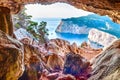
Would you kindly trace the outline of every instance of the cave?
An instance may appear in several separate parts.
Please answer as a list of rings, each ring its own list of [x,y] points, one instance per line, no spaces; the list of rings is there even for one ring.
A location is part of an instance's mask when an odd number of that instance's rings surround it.
[[[5,80],[19,80],[17,79],[23,80],[19,78],[24,74],[24,77],[32,75],[32,73],[28,75],[27,76],[25,71],[23,74],[24,68],[24,66],[28,66],[29,67],[27,63],[33,64],[37,64],[41,65],[40,66],[41,68],[45,67],[44,63],[39,64],[39,63],[42,59],[43,59],[45,62],[48,56],[44,57],[46,58],[38,58],[38,56],[42,56],[37,52],[38,50],[38,46],[36,47],[29,45],[25,44],[24,41],[26,41],[29,43],[30,43],[28,38],[28,40],[23,40],[23,44],[17,40],[16,40],[12,38],[16,36],[14,35],[13,34],[13,26],[11,14],[16,14],[20,11],[22,10],[23,6],[27,5],[25,4],[30,4],[39,3],[45,5],[53,4],[54,3],[59,2],[66,3],[81,9],[99,14],[100,15],[108,15],[114,22],[119,23],[120,23],[120,10],[119,12],[120,6],[120,1],[118,0],[101,0],[103,1],[95,0],[50,0],[27,0],[2,0],[4,1],[0,1],[0,25],[1,23],[0,30],[0,50],[0,66],[4,68],[2,69],[1,67],[0,72],[3,75],[0,75],[0,79]],[[62,79],[69,80],[76,80],[75,78],[77,77],[78,79],[79,80],[119,80],[120,78],[119,74],[120,68],[120,41],[118,38],[116,41],[109,45],[105,43],[102,43],[106,46],[100,54],[96,56],[94,56],[94,59],[90,61],[91,63],[85,59],[77,54],[72,54],[75,53],[77,53],[76,46],[76,44],[72,44],[69,48],[73,53],[71,53],[67,55],[66,61],[65,64],[68,66],[64,66],[63,72],[64,74],[71,73],[71,74],[76,76],[76,77],[70,75],[66,75],[62,76],[63,78],[60,77],[60,78],[56,80],[64,80]],[[88,77],[90,78],[78,78],[78,73],[74,68],[74,65],[68,62],[67,63],[67,59],[69,62],[69,57],[74,60],[71,61],[72,62],[79,65],[77,69],[81,68],[80,71],[85,68],[89,73],[89,66],[92,65],[93,71],[92,69],[91,74],[88,75],[88,73],[83,71],[84,74],[79,73],[83,76]],[[55,58],[59,58],[58,65],[61,63],[60,67],[63,66],[64,62],[58,56],[54,54],[49,56],[48,60],[52,62],[52,58],[56,59],[57,62],[57,59]],[[46,74],[44,74],[42,75],[43,79],[42,80],[46,79],[49,80],[54,80],[56,76],[56,74],[46,76]],[[54,42],[54,41],[57,43],[57,47],[59,44],[58,42],[64,43],[61,45],[65,48],[67,46],[63,46],[69,44],[68,42],[57,39],[57,40],[50,40]],[[66,68],[70,68],[69,65],[73,65],[73,68],[69,71],[66,70]],[[86,45],[88,44],[84,43],[85,44],[81,45],[84,49],[84,46],[87,50]],[[81,54],[82,56],[86,56],[88,54]],[[49,61],[47,65],[51,65],[51,63]],[[51,43],[49,43],[48,44],[51,48]],[[92,30],[94,31],[90,33],[93,33],[97,30]],[[31,77],[31,79],[38,80],[36,79]],[[52,46],[52,47],[57,48],[56,46]],[[25,80],[31,80],[29,79],[22,79]],[[96,52],[98,51],[102,51],[100,50],[96,50]],[[28,55],[27,51],[30,51]],[[38,55],[37,55],[33,53],[38,53]],[[28,71],[32,71],[29,69],[28,67]],[[73,72],[72,74],[72,69],[74,69],[73,71],[74,73]],[[91,36],[89,36],[93,38],[95,37]],[[25,64],[24,65],[24,60],[25,60]],[[34,73],[33,71],[34,76],[36,76]],[[113,38],[112,36],[111,41]],[[65,52],[64,49],[63,52]],[[74,59],[74,57],[75,58],[75,62]],[[37,68],[37,69],[41,70],[38,68]],[[39,77],[38,74],[37,77]]]

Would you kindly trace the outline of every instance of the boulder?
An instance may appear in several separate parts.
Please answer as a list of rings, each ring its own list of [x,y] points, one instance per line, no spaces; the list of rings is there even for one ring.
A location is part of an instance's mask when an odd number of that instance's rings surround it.
[[[81,79],[85,80],[83,79],[87,80],[87,78],[88,78],[90,74],[90,70],[91,68],[90,67],[90,63],[84,58],[78,54],[70,53],[66,55],[66,58],[63,71],[64,74],[70,74],[76,77],[76,78],[81,80]]]
[[[108,46],[114,41],[118,39],[117,37],[108,33],[101,31],[97,29],[94,29],[94,28],[90,30],[89,33],[88,37],[90,41],[96,42],[97,43],[103,46]]]
[[[33,40],[33,36],[24,29],[22,28],[20,28],[14,32],[14,34],[16,38],[16,39],[20,40],[24,38],[29,38]]]
[[[17,80],[22,74],[24,70],[24,56],[23,49],[24,51],[23,47],[23,44],[16,40],[12,38],[6,34],[4,32],[0,31],[0,80]]]
[[[93,66],[93,70],[91,75],[93,75],[87,80],[120,80],[120,40],[115,40],[117,41],[113,42],[113,44],[112,44],[108,47],[96,57],[94,58],[92,68]]]

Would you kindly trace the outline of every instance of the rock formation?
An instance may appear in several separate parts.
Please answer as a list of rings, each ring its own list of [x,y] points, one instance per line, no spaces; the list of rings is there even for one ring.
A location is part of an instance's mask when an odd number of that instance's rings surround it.
[[[62,33],[66,33],[79,34],[88,34],[88,33],[90,29],[89,27],[85,26],[81,26],[77,25],[80,23],[76,24],[75,24],[70,20],[71,21],[64,20],[66,21],[62,20],[60,24],[58,26],[56,30],[56,32]]]
[[[32,35],[25,30],[26,29],[20,28],[18,30],[14,31],[14,34],[17,40],[22,40],[24,38],[28,38],[33,40],[33,39]]]
[[[21,43],[18,41],[5,34],[4,32],[0,31],[0,80],[17,80],[22,74],[24,70],[24,60],[23,47],[22,43]]]
[[[120,78],[119,74],[120,76],[120,40],[116,40],[116,41],[104,50],[101,54],[94,58],[92,68],[93,66],[92,76],[87,80],[119,80]]]
[[[93,49],[92,46],[91,48],[89,44],[85,42],[79,47],[75,44],[77,43],[73,43],[72,45],[68,42],[64,40],[60,39],[53,39],[49,41],[48,44],[49,48],[51,48],[50,51],[55,52],[56,52],[56,49],[58,54],[58,55],[63,56],[64,56],[70,52],[72,52],[78,54],[79,54],[89,60],[96,56],[97,55],[103,50],[101,49]]]
[[[91,29],[89,32],[88,39],[89,37],[89,40],[97,43],[101,45],[106,47],[107,46],[108,46],[114,41],[118,39],[117,37],[108,33],[101,31],[97,29]]]
[[[60,24],[58,26],[56,30],[56,32],[62,33],[66,33],[79,34],[88,34],[90,29],[94,28],[100,30],[102,30],[106,32],[110,33],[119,37],[120,37],[120,35],[118,34],[120,31],[120,25],[113,22],[111,20],[108,16],[100,16],[96,14],[90,14],[86,16],[76,17],[64,19],[62,19]],[[117,31],[116,29],[117,27]]]
[[[3,7],[0,6],[0,30],[1,30],[10,35],[11,36],[13,36],[13,29],[12,20],[9,8]]]
[[[90,67],[90,63],[85,59],[81,56],[78,54],[70,53],[66,55],[66,58],[63,71],[64,74],[69,74],[74,75],[77,79],[78,77],[78,80],[84,79],[82,80],[87,80],[88,76],[89,78],[91,68]]]

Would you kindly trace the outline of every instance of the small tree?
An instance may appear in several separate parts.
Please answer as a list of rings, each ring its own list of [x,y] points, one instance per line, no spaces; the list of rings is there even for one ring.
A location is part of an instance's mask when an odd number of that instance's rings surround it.
[[[33,35],[34,39],[38,40],[41,44],[42,43],[46,41],[46,37],[48,34],[48,29],[46,29],[47,22],[42,21],[42,23],[41,21],[39,25],[38,22],[35,22],[31,20],[32,16],[31,15],[27,15],[25,11],[26,9],[25,7],[23,10],[16,15],[13,16],[13,20],[15,29],[23,28],[28,30],[27,31]]]
[[[31,33],[34,37],[34,38],[40,42],[40,43],[44,43],[46,41],[46,37],[48,34],[48,29],[46,29],[46,27],[47,23],[43,21],[41,22],[40,22],[39,26],[37,22],[31,21],[30,22],[30,23],[28,27],[27,26],[27,31]]]

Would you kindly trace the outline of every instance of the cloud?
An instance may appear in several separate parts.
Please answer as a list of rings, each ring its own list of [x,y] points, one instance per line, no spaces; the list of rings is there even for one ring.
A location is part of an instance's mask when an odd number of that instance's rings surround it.
[[[92,13],[88,12],[87,12],[80,9],[78,9],[68,4],[64,3],[54,3],[56,4],[47,5],[35,4],[31,4],[24,6],[27,8],[26,13],[33,16],[33,18],[59,18],[57,17],[64,18],[77,17],[87,15]]]

